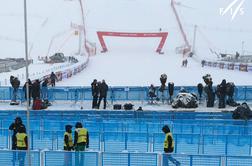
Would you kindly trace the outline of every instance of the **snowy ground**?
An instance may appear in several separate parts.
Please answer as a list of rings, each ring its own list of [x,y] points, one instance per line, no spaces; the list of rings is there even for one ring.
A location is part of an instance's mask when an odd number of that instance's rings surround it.
[[[228,111],[232,111],[236,108],[227,106],[225,109],[218,109],[217,107],[218,103],[216,103],[214,108],[207,108],[205,103],[204,102],[200,104],[198,108],[194,109],[185,109],[181,108],[175,109],[170,106],[172,105],[165,104],[167,103],[163,104],[160,102],[156,104],[152,105],[151,105],[146,102],[126,101],[119,101],[111,103],[109,100],[107,106],[106,110],[113,110],[113,104],[119,104],[123,105],[126,103],[130,103],[134,104],[133,111],[138,109],[141,106],[144,111],[182,111],[209,112],[215,112]],[[52,106],[49,107],[45,110],[50,110],[54,111],[56,110],[63,111],[61,110],[68,111],[77,110],[81,111],[92,110],[92,101],[86,101],[80,102],[79,100],[76,104],[74,101],[54,101],[56,102],[52,102]],[[0,111],[13,110],[13,111],[18,110],[26,110],[26,104],[24,103],[19,105],[13,106],[8,104],[10,103],[6,101],[4,102],[0,102]],[[96,111],[105,111],[103,110],[105,109],[100,109]],[[252,107],[252,103],[249,103],[249,106]],[[103,101],[101,104],[101,108],[103,107]],[[82,107],[83,109],[80,108]]]

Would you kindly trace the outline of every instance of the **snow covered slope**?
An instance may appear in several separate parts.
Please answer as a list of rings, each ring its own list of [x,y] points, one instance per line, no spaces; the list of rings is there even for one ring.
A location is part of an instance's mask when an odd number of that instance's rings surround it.
[[[70,80],[60,83],[60,85],[89,85],[94,78],[100,80],[105,78],[110,85],[136,85],[145,86],[154,83],[156,86],[160,84],[159,80],[160,74],[165,73],[168,75],[168,81],[173,81],[177,85],[197,85],[197,83],[202,82],[202,76],[208,73],[212,75],[214,83],[218,85],[224,77],[228,81],[233,81],[239,85],[252,85],[252,80],[251,73],[246,73],[208,68],[201,68],[200,64],[190,59],[188,68],[181,68],[182,56],[175,54],[175,48],[184,44],[180,31],[173,12],[170,5],[170,0],[109,0],[105,1],[97,0],[85,0],[85,7],[87,22],[87,33],[90,40],[96,42],[99,49],[100,45],[95,31],[138,32],[158,32],[161,27],[163,31],[170,33],[164,48],[165,55],[156,54],[154,51],[158,43],[158,39],[152,39],[109,37],[105,37],[109,52],[101,54],[91,58],[89,66],[82,75],[74,77]],[[251,50],[248,46],[252,43],[252,23],[248,21],[252,15],[251,9],[252,1],[245,1],[244,6],[244,15],[239,15],[232,21],[229,13],[224,16],[220,15],[219,10],[228,6],[231,0],[205,0],[201,1],[195,0],[179,0],[180,4],[176,6],[189,41],[191,44],[193,40],[194,25],[198,26],[196,42],[197,59],[212,59],[216,60],[217,56],[211,53],[209,49],[219,52],[226,52],[233,53],[236,51],[241,51],[241,44],[243,40],[248,53]]]
[[[87,37],[89,41],[96,43],[98,55],[90,58],[90,62],[87,69],[82,72],[81,74],[59,84],[62,85],[89,85],[94,78],[100,79],[105,79],[111,85],[148,85],[152,83],[159,85],[159,75],[165,72],[168,76],[168,81],[172,81],[177,85],[195,85],[202,80],[202,75],[208,73],[212,74],[215,85],[225,78],[229,81],[233,81],[237,84],[242,85],[252,85],[252,79],[251,74],[234,71],[221,70],[208,68],[201,68],[200,64],[189,58],[188,68],[181,68],[181,63],[182,59],[181,55],[175,54],[175,48],[184,44],[179,28],[170,4],[171,0],[82,0],[85,13]],[[242,42],[244,43],[244,47],[245,53],[251,53],[252,35],[252,23],[249,21],[252,16],[252,1],[246,0],[243,5],[244,15],[238,14],[232,22],[230,12],[223,16],[220,15],[220,8],[225,8],[234,0],[177,0],[178,4],[176,6],[188,39],[191,44],[193,40],[193,30],[194,24],[198,26],[196,42],[197,59],[216,59],[216,55],[212,54],[209,49],[219,52],[224,52],[233,53],[237,51],[241,52]],[[30,53],[31,57],[35,57],[53,53],[60,50],[66,54],[72,54],[77,51],[79,37],[73,35],[73,30],[70,26],[70,22],[81,23],[79,0],[27,0],[28,4],[29,42]],[[2,25],[0,31],[0,53],[1,57],[24,57],[23,42],[23,10],[22,2],[17,0],[0,1],[0,17]],[[170,33],[163,49],[166,54],[162,55],[154,53],[160,39],[134,38],[104,37],[109,51],[106,53],[98,53],[101,49],[96,32],[99,31],[132,32],[159,32],[160,28],[165,32]],[[49,44],[53,41],[52,47],[49,50]]]

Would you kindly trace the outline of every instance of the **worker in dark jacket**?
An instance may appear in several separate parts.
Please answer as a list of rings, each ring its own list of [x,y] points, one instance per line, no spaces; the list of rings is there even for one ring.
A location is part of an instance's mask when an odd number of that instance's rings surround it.
[[[98,109],[99,109],[102,98],[104,102],[104,104],[103,109],[107,109],[106,108],[107,99],[106,101],[107,96],[108,86],[105,81],[106,80],[102,80],[102,82],[99,86],[99,93],[100,97],[99,95]]]
[[[89,148],[89,134],[87,129],[85,128],[83,128],[82,123],[78,122],[77,122],[75,126],[74,143],[74,147],[77,152],[85,151],[86,148]],[[82,166],[84,161],[84,154],[82,153],[76,153],[75,160],[75,162],[76,166]]]
[[[41,89],[42,87],[42,94],[41,92],[42,96],[41,98],[45,101],[46,100],[48,100],[48,79],[46,78],[42,83]]]
[[[164,148],[163,164],[164,166],[168,166],[168,160],[172,162],[174,165],[179,166],[180,166],[180,163],[175,159],[168,154],[171,153],[174,151],[174,145],[175,145],[173,137],[171,132],[168,126],[169,125],[165,125],[164,127],[163,125],[162,131],[165,133]]]
[[[17,144],[16,135],[21,127],[25,128],[25,127],[22,122],[22,119],[20,117],[16,117],[15,120],[16,121],[9,126],[9,130],[12,130],[13,131],[12,140],[12,150],[17,150]]]
[[[55,87],[55,82],[57,81],[57,77],[54,72],[51,72],[50,79],[52,87]]]
[[[226,84],[226,80],[224,79],[223,79],[220,85],[217,86],[217,92],[216,92],[219,99],[219,104],[218,108],[225,108],[226,104],[226,88],[227,90],[226,86],[227,88]]]
[[[26,132],[26,130],[24,126],[21,126],[19,129],[18,133],[16,134],[17,146],[17,150],[19,150],[18,154],[19,166],[25,166],[24,163],[25,163],[25,159],[26,151],[24,151],[28,149],[28,138]]]
[[[20,82],[18,78],[13,76],[10,76],[10,82],[13,89],[12,99],[10,104],[12,105],[16,105],[19,103],[15,100],[17,100],[17,95],[20,84]]]
[[[27,92],[26,91],[27,85],[28,83],[29,94],[28,99],[29,105],[29,107],[31,103],[32,89],[32,83],[30,79],[27,80],[29,81],[25,83],[23,87],[23,91],[25,98],[26,101],[27,99]]]
[[[35,99],[40,99],[40,82],[38,79],[36,80],[35,81],[32,85],[32,93],[33,101],[37,100]]]
[[[99,91],[98,86],[97,80],[95,78],[91,84],[92,96],[93,96],[92,107],[93,109],[98,107],[97,104]]]
[[[64,141],[64,150],[66,151],[70,151],[74,149],[73,146],[72,130],[72,126],[71,125],[67,125],[65,126]],[[65,153],[64,160],[64,165],[67,166],[71,166],[72,164],[72,154],[70,153]]]

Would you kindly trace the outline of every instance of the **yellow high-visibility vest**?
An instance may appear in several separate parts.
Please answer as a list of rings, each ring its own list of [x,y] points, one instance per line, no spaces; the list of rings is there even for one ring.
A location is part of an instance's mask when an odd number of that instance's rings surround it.
[[[78,143],[86,143],[87,141],[87,132],[88,132],[86,128],[77,128],[76,131],[78,134],[77,144]]]
[[[22,148],[28,147],[27,146],[25,142],[25,137],[27,137],[27,134],[25,133],[18,133],[16,134],[17,142],[17,147]]]
[[[172,145],[169,146],[172,148],[174,148],[174,140],[172,134],[173,133],[168,132],[170,133],[166,133],[166,134],[164,142],[164,148],[169,148],[168,136],[170,136],[172,140]]]
[[[64,139],[67,134],[68,138],[68,143],[69,147],[73,147],[73,143],[72,134],[67,132],[64,133]],[[64,143],[65,148],[67,146],[65,140]]]

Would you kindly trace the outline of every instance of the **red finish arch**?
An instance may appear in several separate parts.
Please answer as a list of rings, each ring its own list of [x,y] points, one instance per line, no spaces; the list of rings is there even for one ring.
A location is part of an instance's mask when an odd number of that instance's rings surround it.
[[[104,40],[104,36],[122,37],[160,37],[161,39],[159,44],[156,50],[156,52],[161,53],[163,47],[167,38],[168,34],[168,32],[149,33],[137,33],[121,32],[109,32],[103,31],[99,31],[97,32],[98,38],[99,40],[102,48],[102,52],[107,52],[108,50]]]

